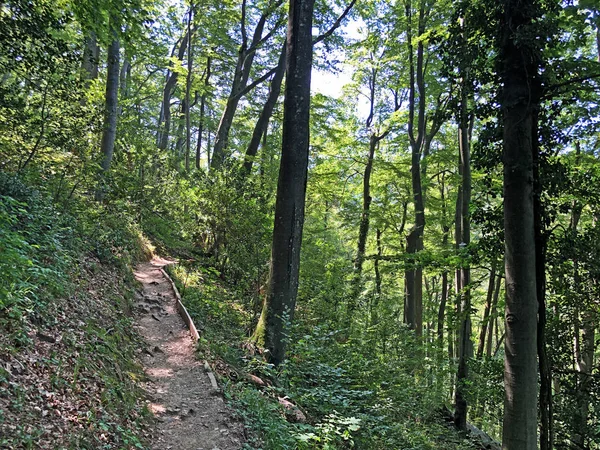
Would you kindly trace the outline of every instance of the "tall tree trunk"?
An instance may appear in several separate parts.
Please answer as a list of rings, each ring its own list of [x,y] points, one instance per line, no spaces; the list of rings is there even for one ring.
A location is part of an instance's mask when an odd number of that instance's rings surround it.
[[[466,382],[468,378],[468,361],[473,357],[473,347],[471,339],[471,313],[470,268],[468,262],[463,262],[460,270],[461,286],[460,299],[461,305],[459,317],[459,355],[455,395],[455,413],[454,417],[455,425],[459,430],[467,431],[467,403],[465,395]],[[471,198],[470,140],[470,115],[468,111],[469,91],[469,68],[462,70],[460,111],[459,116],[459,145],[462,170],[462,181],[461,212],[460,216],[461,224],[461,241],[458,245],[467,248],[470,243],[470,217],[469,210]],[[465,42],[467,39],[467,31],[463,30]]]
[[[356,257],[354,263],[354,270],[348,307],[349,319],[351,314],[355,308],[360,293],[364,260],[370,222],[370,208],[372,200],[370,193],[370,183],[374,160],[375,152],[378,147],[380,142],[389,134],[390,130],[388,129],[379,135],[375,132],[372,132],[369,139],[369,146],[363,179],[363,204],[360,223]],[[365,129],[370,132],[375,115],[375,109],[377,78],[378,70],[372,67],[369,80],[370,95],[369,93],[370,111],[365,123]],[[396,101],[394,111],[400,110],[401,102]]]
[[[586,448],[586,438],[589,434],[588,425],[589,408],[591,395],[590,388],[595,348],[595,331],[594,314],[583,305],[583,311],[579,305],[576,310],[574,332],[575,337],[574,348],[574,356],[577,372],[577,386],[575,394],[576,406],[573,421],[574,428],[571,439],[577,448]],[[579,202],[573,201],[569,230],[577,241],[578,233],[578,226],[583,208]],[[574,291],[579,292],[581,288],[579,261],[573,260],[573,273]],[[580,145],[576,145],[576,162],[580,162]]]
[[[499,273],[496,277],[496,284],[494,290],[494,295],[492,301],[490,316],[488,320],[488,325],[486,347],[486,356],[488,359],[492,357],[492,344],[495,332],[497,341],[497,329],[495,329],[495,325],[497,327],[498,318],[497,307],[500,291],[501,289],[502,277]]]
[[[579,351],[576,358],[577,376],[576,407],[574,417],[574,432],[572,438],[573,443],[579,448],[589,448],[586,444],[586,438],[590,436],[590,431],[588,423],[590,403],[592,394],[591,390],[592,384],[592,373],[594,366],[595,340],[595,326],[594,313],[590,311],[584,311],[575,320],[581,320],[581,331],[577,330],[576,338],[578,342]]]
[[[383,250],[381,237],[383,232],[377,227],[376,234],[377,256],[374,262],[375,282],[376,294],[379,298],[382,293],[381,284],[382,286],[382,279],[379,266],[380,260],[383,255]]]
[[[486,343],[486,339],[490,317],[496,279],[496,260],[493,260],[488,284],[488,288],[482,321],[481,327],[479,335],[478,346],[476,354],[477,359],[482,359]]]
[[[177,71],[170,71],[167,76],[164,89],[163,90],[163,97],[161,109],[161,117],[159,121],[158,146],[160,150],[166,150],[169,144],[169,137],[171,125],[171,100],[173,92],[177,84],[178,75]],[[186,30],[179,47],[177,57],[179,61],[182,61],[188,46],[188,41],[190,37],[188,30]]]
[[[443,347],[444,339],[444,329],[446,313],[446,308],[448,296],[448,272],[444,271],[442,274],[442,286],[441,297],[439,306],[438,310],[437,325],[437,340],[440,351]]]
[[[120,69],[119,82],[119,91],[121,95],[121,99],[128,98],[131,78],[131,63],[126,51],[125,50],[125,55]]]
[[[248,176],[251,172],[255,157],[258,151],[261,140],[267,131],[270,119],[280,94],[282,82],[285,74],[286,60],[286,44],[284,44],[280,57],[276,71],[271,81],[269,93],[258,120],[255,125],[251,139],[246,151],[242,172],[244,176]]]
[[[242,39],[242,43],[238,52],[238,57],[231,88],[216,134],[211,165],[211,169],[219,169],[225,159],[225,151],[228,145],[230,129],[240,100],[247,85],[257,48],[263,38],[263,32],[267,19],[275,8],[281,4],[281,0],[272,0],[257,22],[250,45],[248,45],[245,28],[246,24],[246,17],[245,10],[246,4],[244,0],[242,7],[242,17],[241,21]]]
[[[101,150],[103,157],[101,164],[101,172],[95,197],[97,201],[101,201],[104,197],[105,185],[105,176],[110,167],[113,156],[116,137],[117,127],[118,96],[119,84],[119,59],[120,45],[116,30],[113,30],[113,39],[108,49],[107,60],[107,76],[105,96],[105,106],[104,123],[101,144]],[[112,27],[116,26],[111,19]]]
[[[514,30],[518,29],[526,34],[540,14],[539,7],[534,0],[504,0],[501,27],[499,58],[502,84],[501,104],[503,116],[504,208],[506,295],[506,318],[504,387],[505,391],[502,445],[504,450],[537,450],[537,326],[538,304],[536,280],[536,249],[534,211],[533,137],[532,132],[535,126],[534,113],[538,107],[540,98],[539,63],[537,57],[539,50],[533,45],[542,45],[534,39],[518,39]]]
[[[379,263],[381,258],[383,254],[383,249],[381,237],[383,232],[377,227],[376,234],[377,257],[374,261],[375,283],[375,293],[373,299],[370,310],[370,325],[373,326],[377,325],[379,322],[379,309],[382,292],[381,285],[382,287],[382,280]]]
[[[207,158],[207,169],[210,169],[211,165],[211,147],[212,149],[211,142],[211,134],[210,129],[207,133],[207,144],[206,148]]]
[[[185,141],[185,112],[187,108],[185,98],[181,103],[179,112],[176,117],[177,129],[175,136],[176,138],[173,155],[174,159],[176,162],[177,167],[180,160],[180,156],[184,156],[183,153],[183,149]]]
[[[300,252],[304,219],[309,147],[310,89],[312,58],[312,24],[314,0],[290,0],[287,40],[288,50],[284,109],[282,152],[278,182],[271,259],[271,266],[268,291],[254,337],[259,343],[263,343],[268,352],[268,358],[274,364],[278,366],[285,358],[286,338],[294,314],[299,278]]]
[[[426,33],[426,24],[429,16],[428,3],[424,0],[419,0],[417,35],[413,36],[413,13],[411,0],[406,0],[405,7],[407,22],[406,36],[408,55],[409,77],[408,133],[411,150],[411,179],[414,210],[414,224],[407,238],[407,253],[415,256],[411,261],[411,265],[405,272],[406,297],[405,320],[409,327],[415,330],[416,336],[422,336],[423,326],[423,289],[422,285],[423,269],[416,255],[424,249],[423,238],[425,223],[425,194],[422,183],[422,178],[426,170],[420,166],[422,158],[429,153],[431,141],[441,126],[441,115],[432,114],[431,127],[428,133],[427,126],[428,118],[426,113],[427,103],[425,78],[427,66],[425,62],[424,47],[424,39],[420,39]],[[413,40],[417,41],[415,53]]]
[[[553,439],[552,375],[546,347],[546,258],[547,236],[544,226],[544,218],[545,214],[542,202],[542,183],[540,177],[540,167],[538,129],[538,112],[536,108],[532,114],[532,154],[534,185],[533,199],[534,209],[535,254],[536,280],[536,290],[538,305],[537,344],[539,375],[540,380],[539,397],[540,425],[539,429],[540,441],[540,450],[550,450],[554,449]]]
[[[124,101],[128,98],[131,79],[131,66],[130,59],[127,54],[127,50],[123,51],[124,55],[123,60],[121,64],[119,75],[119,99],[120,101],[117,110],[117,116],[120,117],[123,113],[123,105]]]
[[[349,320],[351,314],[355,308],[360,291],[362,270],[363,266],[370,221],[370,207],[372,200],[370,193],[370,180],[373,166],[374,156],[378,141],[376,135],[372,134],[369,141],[369,149],[363,179],[363,202],[357,247],[357,251],[354,264],[354,269],[350,297],[348,306]]]
[[[189,36],[187,50],[187,73],[186,78],[185,101],[185,106],[184,113],[185,117],[186,135],[185,166],[186,173],[189,172],[190,164],[191,138],[190,104],[191,100],[190,96],[191,90],[193,59],[192,45],[193,41],[192,24],[195,6],[194,8],[193,3],[190,7],[188,21],[188,30],[187,32]]]
[[[204,128],[206,101],[207,93],[210,85],[211,65],[211,57],[207,56],[206,73],[204,84],[205,85],[204,90],[201,96],[200,114],[200,118],[198,130],[197,141],[196,156],[195,161],[196,169],[200,171],[200,161],[202,146],[202,140]],[[209,153],[209,149],[207,146],[207,153]],[[209,159],[209,165],[210,163],[210,158],[206,157]]]
[[[440,352],[444,344],[444,331],[446,316],[446,309],[448,297],[448,271],[444,270],[442,273],[442,287],[440,303],[438,310],[437,327],[437,341]],[[443,230],[442,245],[443,250],[447,248],[450,228],[447,223],[446,185],[445,180],[445,176],[442,172],[441,177],[440,188],[440,196],[442,208],[442,228]]]
[[[98,78],[99,69],[98,68],[99,64],[100,48],[97,42],[96,32],[91,31],[85,36],[84,43],[84,48],[82,60],[82,79],[87,80],[93,80]]]

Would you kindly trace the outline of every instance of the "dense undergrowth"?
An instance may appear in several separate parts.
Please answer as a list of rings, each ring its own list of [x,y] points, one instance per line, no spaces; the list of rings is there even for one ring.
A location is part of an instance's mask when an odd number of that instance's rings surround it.
[[[235,285],[224,283],[221,274],[205,260],[178,265],[170,270],[188,308],[201,332],[199,351],[203,357],[213,361],[216,371],[222,375],[226,394],[252,432],[247,448],[282,449],[345,448],[380,449],[471,449],[484,448],[477,441],[460,435],[444,419],[448,388],[454,368],[444,363],[444,358],[416,343],[413,333],[401,327],[389,338],[395,345],[386,349],[376,348],[374,336],[381,331],[376,327],[360,338],[350,338],[347,332],[336,328],[333,323],[314,323],[299,319],[291,336],[288,360],[276,370],[262,359],[253,347],[246,344],[257,318],[256,312]],[[285,398],[298,407],[306,418],[301,420],[281,405],[280,398]],[[262,385],[247,374],[255,375],[266,384]]]
[[[31,188],[15,177],[2,176],[0,184],[0,244],[4,257],[0,262],[1,285],[0,324],[1,328],[0,409],[0,448],[72,448],[99,449],[144,448],[148,421],[136,383],[144,378],[135,362],[136,339],[127,310],[134,288],[130,267],[147,256],[143,235],[150,236],[164,254],[177,255],[182,263],[169,269],[200,331],[199,353],[211,362],[225,385],[225,394],[250,431],[247,449],[482,449],[476,440],[458,434],[446,419],[454,368],[434,345],[418,343],[392,311],[376,323],[345,328],[342,311],[335,306],[335,298],[343,290],[344,269],[334,248],[323,246],[324,240],[306,240],[304,265],[315,274],[302,284],[298,313],[289,342],[288,360],[277,369],[265,362],[258,349],[246,343],[258,320],[266,277],[270,225],[268,199],[239,195],[235,186],[196,192],[199,209],[185,215],[181,201],[168,206],[165,202],[148,203],[145,214],[116,198],[102,205],[75,199],[69,205],[54,202],[40,189]],[[498,375],[502,370],[485,361],[472,371],[480,408],[501,404]],[[324,274],[313,269],[326,258],[330,262]],[[483,423],[486,431],[498,429],[498,423]]]
[[[148,423],[137,382],[144,377],[136,360],[137,337],[132,330],[132,318],[127,314],[135,286],[130,267],[136,261],[145,257],[141,235],[117,204],[110,208],[75,199],[68,205],[55,203],[42,189],[31,187],[18,178],[0,174],[0,381],[0,448],[87,449],[114,449],[145,448],[143,438]]]

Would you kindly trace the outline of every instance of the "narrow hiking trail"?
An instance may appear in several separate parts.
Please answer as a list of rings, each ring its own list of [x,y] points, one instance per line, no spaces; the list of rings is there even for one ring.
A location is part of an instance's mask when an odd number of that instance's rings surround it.
[[[150,401],[149,408],[158,421],[151,445],[151,450],[238,450],[244,441],[242,424],[234,420],[230,411],[219,394],[213,387],[203,365],[195,356],[195,347],[185,323],[176,310],[174,293],[171,285],[160,269],[171,262],[156,257],[150,262],[139,265],[134,273],[136,278],[143,286],[143,292],[136,304],[136,318],[138,330],[146,342],[146,346],[142,351],[141,359],[146,373],[149,378],[146,388]]]

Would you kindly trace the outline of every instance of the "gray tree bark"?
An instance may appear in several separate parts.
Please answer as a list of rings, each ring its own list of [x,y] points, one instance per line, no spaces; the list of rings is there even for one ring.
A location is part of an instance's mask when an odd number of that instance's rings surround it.
[[[251,69],[256,54],[256,50],[263,40],[263,31],[268,18],[272,13],[282,2],[282,0],[272,0],[257,22],[252,39],[249,45],[246,36],[246,2],[244,0],[242,7],[241,29],[242,33],[242,43],[238,52],[238,57],[230,92],[227,102],[217,129],[212,156],[211,169],[219,169],[225,159],[225,151],[228,145],[229,135],[232,123],[240,100],[244,94],[247,87]],[[274,33],[275,29],[268,34]]]
[[[205,118],[206,100],[208,90],[210,85],[211,67],[211,57],[208,55],[206,65],[206,73],[204,83],[205,87],[203,92],[201,96],[200,113],[200,117],[197,138],[197,142],[195,162],[196,168],[198,170],[200,170],[200,160],[202,148],[202,141],[205,122]],[[207,147],[207,156],[208,164],[210,167],[209,145]]]
[[[467,403],[465,393],[466,382],[468,378],[468,361],[473,355],[473,345],[471,339],[471,294],[470,290],[471,276],[469,264],[463,261],[460,270],[460,312],[458,316],[459,322],[459,344],[458,351],[459,355],[455,395],[455,406],[454,423],[459,430],[467,431]],[[469,93],[469,67],[462,69],[460,110],[459,115],[459,139],[460,161],[462,176],[460,201],[461,241],[456,243],[460,247],[470,245],[470,217],[469,210],[471,198],[470,135],[470,114],[468,110]],[[467,38],[467,31],[463,30],[465,42]]]
[[[448,287],[448,271],[444,270],[442,273],[442,287],[440,302],[438,309],[437,320],[437,340],[440,351],[443,347],[444,343],[444,330],[446,318],[446,310],[449,290]],[[442,248],[446,249],[448,245],[448,241],[450,228],[447,222],[447,210],[446,189],[445,174],[443,173],[438,176],[442,213],[442,228],[443,232],[442,243]]]
[[[407,244],[406,249],[407,253],[414,256],[413,260],[405,271],[405,320],[409,327],[415,330],[416,336],[422,336],[423,326],[423,269],[417,258],[418,253],[424,249],[423,238],[425,223],[425,194],[422,183],[422,177],[426,175],[426,167],[421,165],[422,159],[428,154],[432,139],[439,130],[442,123],[441,115],[436,112],[432,113],[433,118],[428,119],[426,112],[427,106],[426,85],[425,81],[426,69],[423,39],[417,39],[416,54],[413,40],[425,34],[427,21],[429,16],[428,3],[423,0],[419,1],[417,29],[416,37],[413,33],[413,13],[411,0],[407,0],[405,4],[407,22],[406,37],[408,55],[409,77],[408,133],[411,150],[411,174],[414,211],[414,224],[409,234],[406,238]],[[438,101],[438,109],[444,107]],[[427,125],[430,120],[431,125],[428,132]]]
[[[120,70],[119,63],[120,44],[116,31],[113,31],[113,39],[108,49],[107,60],[107,76],[105,96],[105,106],[104,123],[101,144],[101,150],[103,157],[101,164],[101,172],[98,186],[95,197],[97,201],[101,201],[104,196],[104,189],[105,175],[109,170],[113,157],[116,138],[117,124],[119,77]]]
[[[494,328],[497,323],[497,307],[499,295],[501,288],[502,278],[499,273],[496,277],[496,284],[494,290],[494,295],[492,301],[490,316],[488,322],[487,332],[486,349],[485,353],[487,358],[492,358],[492,344],[494,336],[494,332],[496,331],[496,336],[498,331]]]
[[[100,50],[97,40],[96,33],[91,30],[86,36],[84,40],[84,50],[82,60],[82,78],[86,80],[93,80],[97,78],[99,70],[98,68],[99,64]]]
[[[165,150],[168,146],[171,124],[171,100],[173,92],[177,84],[178,74],[177,72],[169,72],[167,76],[163,93],[163,99],[161,107],[161,117],[159,118],[158,131],[158,149]],[[177,57],[181,61],[183,60],[188,44],[189,32],[186,30],[179,47]]]
[[[484,306],[484,310],[481,327],[479,335],[478,346],[476,354],[477,359],[481,359],[483,356],[486,344],[486,339],[490,318],[496,280],[496,267],[497,263],[494,259],[492,263],[488,285],[488,289],[486,297],[486,301]]]
[[[280,94],[282,82],[285,74],[286,60],[286,46],[284,44],[280,57],[277,68],[270,85],[269,95],[262,110],[259,118],[256,124],[249,144],[246,151],[244,164],[242,168],[242,174],[247,177],[251,172],[252,168],[261,140],[265,135],[267,131],[270,119]]]
[[[190,164],[191,138],[190,105],[191,101],[190,97],[192,77],[193,61],[192,43],[193,41],[192,24],[194,12],[194,5],[190,6],[188,21],[188,28],[187,32],[189,37],[188,39],[187,58],[187,70],[185,94],[185,109],[184,109],[186,133],[185,167],[185,171],[189,172]]]
[[[537,321],[538,305],[536,279],[536,248],[534,224],[533,144],[534,115],[539,103],[540,83],[538,76],[539,62],[536,56],[539,52],[533,39],[517,39],[514,29],[527,30],[540,15],[539,7],[534,0],[504,0],[501,27],[499,61],[501,65],[501,77],[503,88],[501,95],[501,104],[503,117],[504,205],[506,301],[505,324],[505,364],[504,377],[505,393],[502,444],[504,450],[537,450]]]
[[[577,372],[577,388],[575,394],[576,406],[573,421],[574,428],[571,438],[577,448],[586,448],[586,439],[589,434],[588,422],[591,394],[591,387],[595,348],[595,315],[586,305],[582,308],[578,307],[576,311],[574,333],[575,337],[574,354]],[[578,226],[583,208],[581,204],[575,201],[572,208],[569,230],[577,237],[578,233]],[[579,292],[581,285],[579,262],[575,260],[573,264],[574,291]],[[577,161],[579,161],[580,149],[577,145]]]
[[[375,152],[378,147],[380,142],[387,137],[391,130],[389,128],[380,134],[371,130],[372,125],[375,117],[375,109],[377,78],[378,72],[376,68],[372,68],[369,78],[369,94],[370,112],[365,123],[365,129],[372,132],[369,139],[369,146],[363,179],[363,204],[360,223],[356,257],[355,256],[352,284],[348,307],[349,316],[354,311],[360,293],[363,267],[365,256],[366,246],[370,224],[370,208],[372,200],[370,187],[371,175],[372,175]],[[400,109],[402,102],[401,100],[395,102],[394,112]],[[351,321],[351,317],[347,318]]]
[[[267,294],[254,338],[258,343],[263,344],[268,351],[268,359],[277,366],[284,360],[287,337],[294,313],[299,279],[300,254],[304,217],[309,148],[310,88],[312,60],[312,24],[314,0],[290,0],[288,29],[287,34],[287,60],[283,131],[282,152],[278,182],[271,259],[271,267]]]

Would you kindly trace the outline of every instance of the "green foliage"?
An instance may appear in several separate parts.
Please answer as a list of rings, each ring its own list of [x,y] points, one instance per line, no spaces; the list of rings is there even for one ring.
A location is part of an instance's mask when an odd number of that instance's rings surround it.
[[[73,214],[56,208],[44,193],[27,186],[18,178],[0,174],[0,246],[3,256],[0,262],[0,320],[3,327],[13,333],[17,341],[27,340],[26,318],[38,319],[47,315],[47,310],[53,299],[73,291],[68,277],[76,270],[76,262],[80,255],[89,252],[96,255],[102,261],[126,268],[144,257],[140,234],[132,221],[125,223],[123,215],[107,208],[88,207]]]
[[[451,286],[455,268],[472,265],[473,323],[481,314],[490,264],[503,258],[502,129],[498,98],[501,87],[496,66],[501,4],[494,1],[397,3],[384,0],[356,2],[350,27],[315,47],[315,67],[330,68],[341,58],[352,81],[338,100],[316,93],[312,102],[310,167],[298,303],[288,362],[277,370],[239,347],[255,327],[268,283],[270,245],[281,136],[281,108],[277,106],[249,177],[239,177],[239,166],[269,88],[264,82],[241,100],[231,131],[224,170],[205,172],[230,83],[240,42],[241,1],[196,3],[191,118],[192,149],[200,142],[200,170],[185,168],[183,108],[188,61],[175,58],[189,3],[148,0],[7,0],[0,4],[0,325],[9,334],[12,345],[27,345],[31,323],[51,323],[56,300],[74,292],[73,277],[82,273],[81,256],[98,258],[87,270],[100,271],[103,263],[124,269],[148,255],[142,231],[164,252],[187,262],[171,269],[186,303],[202,331],[199,349],[210,357],[224,361],[237,373],[256,373],[274,384],[260,392],[238,379],[227,391],[254,434],[248,446],[267,448],[468,448],[472,445],[446,428],[438,411],[452,402],[456,329],[456,295]],[[596,36],[600,14],[592,0],[571,4],[550,0],[541,2],[548,13],[530,26],[515,31],[518,41],[546,61],[540,75],[543,88],[539,136],[543,236],[547,243],[548,338],[551,367],[556,385],[555,416],[558,444],[566,445],[577,430],[576,416],[587,401],[589,415],[584,422],[586,445],[597,449],[600,410],[597,368],[587,378],[573,371],[574,342],[582,342],[584,324],[599,321],[599,269],[598,72]],[[84,38],[96,35],[103,56],[113,31],[117,31],[123,45],[119,100],[118,139],[102,205],[90,200],[96,190],[105,83],[102,55],[99,78],[87,81],[81,69]],[[424,120],[443,119],[427,153],[420,156],[425,205],[424,252],[406,255],[406,238],[413,225],[414,206],[408,122],[411,80],[409,53],[423,44],[426,69],[413,100],[425,95]],[[73,387],[89,365],[102,372],[107,389],[103,397],[116,414],[128,414],[133,401],[129,382],[113,373],[133,356],[120,349],[128,321],[122,321],[116,334],[105,333],[99,322],[88,326],[87,354],[98,354],[98,361],[81,358],[74,363]],[[473,147],[472,245],[452,244],[460,175],[457,165],[457,92],[468,74]],[[471,362],[467,390],[471,421],[498,437],[501,433],[502,349],[497,358]],[[348,308],[363,201],[363,177],[370,136],[386,134],[376,149],[370,184],[370,225],[355,311]],[[405,269],[424,268],[424,337],[419,341],[403,324]],[[171,97],[172,124],[168,149],[157,152],[156,139],[167,69],[180,75]],[[249,79],[254,81],[276,62],[283,26],[258,46]],[[134,434],[100,414],[89,418],[96,428],[118,437],[121,446],[141,446]],[[315,29],[327,31],[345,5],[343,1],[316,3]],[[276,398],[287,395],[309,415],[307,424],[290,423]],[[266,2],[247,2],[246,33]],[[73,448],[99,448],[90,436],[74,439]],[[22,431],[22,446],[32,447],[39,430]],[[16,388],[11,401],[14,409],[23,409],[25,394]],[[444,323],[437,324],[443,289],[447,291]],[[279,22],[276,13],[266,21],[269,30]],[[501,320],[494,344],[500,344],[503,327]],[[209,57],[212,77],[206,80]],[[596,342],[591,356],[599,358]]]
[[[249,307],[234,289],[223,283],[215,269],[195,265],[179,265],[169,268],[182,295],[184,302],[202,333],[198,348],[202,357],[225,362],[236,375],[224,385],[228,397],[251,432],[248,448],[281,449],[301,449],[368,448],[465,449],[472,448],[469,442],[454,438],[441,424],[441,405],[445,404],[453,367],[444,364],[434,347],[428,349],[417,344],[412,333],[397,322],[393,324],[385,320],[367,330],[364,336],[350,338],[330,325],[297,325],[291,339],[288,361],[277,371],[261,360],[242,351],[239,346],[252,330],[252,316],[244,312]],[[308,413],[308,423],[289,422],[276,398],[286,396]],[[245,372],[276,382],[260,391],[246,383]],[[431,353],[423,361],[423,353]]]
[[[14,338],[18,340],[26,339],[25,331],[22,327],[24,319],[31,314],[37,315],[43,313],[47,305],[47,298],[58,295],[64,292],[67,280],[64,274],[72,259],[72,254],[66,246],[66,241],[70,239],[78,245],[68,224],[70,219],[63,216],[52,208],[51,204],[36,191],[27,187],[15,178],[0,175],[0,246],[3,256],[0,266],[1,283],[0,290],[0,320],[7,329],[17,333]]]
[[[252,434],[249,441],[245,444],[244,449],[258,449],[273,450],[280,449],[293,450],[298,448],[297,440],[293,435],[295,427],[286,421],[282,414],[281,408],[273,399],[269,399],[253,388],[241,385],[235,385],[228,388],[228,393],[237,412],[251,430]]]

